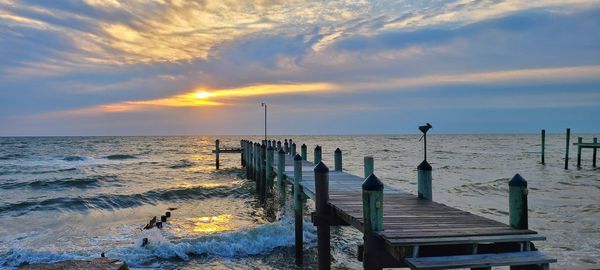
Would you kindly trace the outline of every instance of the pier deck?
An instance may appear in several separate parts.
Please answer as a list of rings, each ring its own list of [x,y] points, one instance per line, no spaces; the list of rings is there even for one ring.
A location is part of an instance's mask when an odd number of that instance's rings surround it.
[[[295,177],[300,170],[299,192],[317,203],[317,213],[312,214],[314,226],[351,226],[365,234],[365,245],[359,245],[359,260],[363,260],[364,269],[380,269],[386,267],[410,267],[414,269],[432,269],[455,268],[451,262],[459,260],[473,269],[487,269],[493,265],[525,265],[529,262],[541,269],[547,269],[548,263],[557,261],[537,251],[531,241],[545,240],[545,237],[532,230],[515,228],[500,222],[483,217],[417,196],[396,188],[385,185],[383,189],[383,206],[382,228],[369,233],[363,217],[364,206],[363,183],[366,179],[340,170],[328,172],[327,210],[319,214],[319,187],[315,183],[315,164],[305,160],[295,160],[286,143],[285,164],[283,170],[283,185],[288,184],[294,186]],[[261,152],[259,144],[246,143],[250,151],[244,152],[248,158],[245,163],[251,170],[259,170],[258,174],[254,173],[254,178],[257,182],[257,191],[269,183],[268,177],[272,177],[270,181],[271,185],[280,165],[278,163],[278,152],[274,151],[275,157],[266,155],[265,146]],[[296,264],[302,264],[302,241],[296,243]],[[299,223],[301,228],[302,211],[296,205],[296,231]],[[518,260],[511,260],[509,255],[516,252],[524,253],[517,256]],[[377,249],[376,252],[366,252],[368,237],[370,240],[369,249]],[[319,259],[319,268],[327,269],[327,263],[323,264]],[[295,162],[300,162],[301,168],[295,172]],[[367,256],[372,257],[367,265],[364,261]],[[444,268],[443,259],[449,260]],[[307,149],[303,145],[303,157]],[[339,165],[341,169],[341,151]],[[319,247],[319,256],[323,253]],[[295,201],[295,205],[303,204]]]

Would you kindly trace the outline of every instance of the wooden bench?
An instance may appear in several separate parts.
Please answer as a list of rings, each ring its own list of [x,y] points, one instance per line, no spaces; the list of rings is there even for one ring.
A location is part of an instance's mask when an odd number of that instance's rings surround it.
[[[425,270],[440,269],[473,268],[489,268],[493,266],[512,266],[535,265],[539,265],[540,269],[549,270],[549,263],[557,262],[555,259],[537,251],[530,251],[528,252],[521,252],[499,253],[468,255],[452,256],[430,257],[407,258],[405,260],[409,267],[414,270],[419,269]]]

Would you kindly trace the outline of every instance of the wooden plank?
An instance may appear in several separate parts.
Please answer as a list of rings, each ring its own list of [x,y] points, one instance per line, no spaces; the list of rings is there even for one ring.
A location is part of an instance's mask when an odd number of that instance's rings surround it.
[[[529,252],[518,252],[500,253],[486,254],[468,255],[454,256],[432,257],[409,258],[404,261],[413,269],[429,269],[427,270],[440,269],[469,268],[474,268],[512,265],[516,266],[521,265],[546,264],[556,262],[556,259],[555,259],[537,251],[533,251]]]
[[[520,235],[504,235],[470,236],[444,237],[432,238],[386,238],[387,243],[392,246],[403,246],[426,245],[441,245],[464,244],[487,244],[496,243],[515,242],[538,241],[546,240],[545,236],[538,234],[522,234]]]

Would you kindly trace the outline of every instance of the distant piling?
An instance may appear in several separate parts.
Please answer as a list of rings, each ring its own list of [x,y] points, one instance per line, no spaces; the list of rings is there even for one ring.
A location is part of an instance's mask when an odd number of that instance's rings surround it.
[[[285,152],[284,150],[280,148],[278,152],[278,157],[277,178],[278,184],[280,195],[281,193],[281,198],[285,198],[286,196],[285,197],[286,190],[284,181],[285,177],[284,173],[285,169]]]
[[[215,161],[216,169],[219,170],[220,164],[220,156],[219,158],[220,150],[220,141],[217,139],[215,142]]]
[[[306,161],[307,159],[307,148],[306,144],[302,144],[301,149],[301,153],[302,159]]]
[[[565,156],[565,160],[564,169],[568,169],[569,152],[570,136],[571,131],[570,128],[567,128],[566,131],[566,145]]]
[[[582,137],[578,137],[577,144],[578,142],[577,153],[577,168],[581,168],[581,156],[582,148],[580,144],[581,144],[583,139]]]
[[[595,167],[596,167],[597,153],[597,148],[593,148],[593,157],[592,166]],[[596,137],[593,138],[593,142],[594,144],[598,143],[598,141]]]
[[[541,164],[545,164],[545,139],[546,133],[545,129],[542,129],[541,132]]]
[[[291,146],[291,154],[294,158],[296,156],[297,152],[296,143],[292,143]]]
[[[322,150],[321,146],[317,145],[314,150],[314,163],[317,164],[321,162],[322,158]]]
[[[272,190],[274,181],[273,180],[274,173],[273,172],[274,149],[272,146],[268,146],[267,150],[266,161],[266,183],[267,191],[271,191]]]

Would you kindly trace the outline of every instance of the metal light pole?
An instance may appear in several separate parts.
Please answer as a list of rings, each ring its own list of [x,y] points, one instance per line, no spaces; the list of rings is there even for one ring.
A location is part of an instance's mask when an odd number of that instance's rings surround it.
[[[267,141],[267,104],[264,102],[262,102],[261,105],[261,107],[264,107],[264,122],[265,120],[264,127],[265,141]]]
[[[423,136],[420,138],[424,140],[424,159],[425,161],[427,156],[426,145],[426,134],[428,130],[432,128],[432,125],[428,123],[425,124],[427,125],[419,126],[419,130],[423,133]]]

